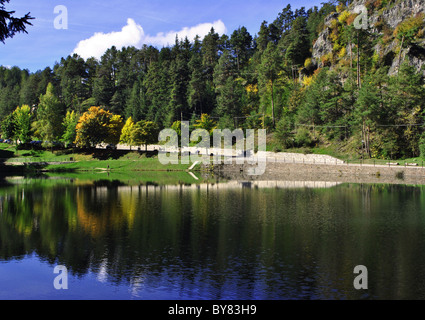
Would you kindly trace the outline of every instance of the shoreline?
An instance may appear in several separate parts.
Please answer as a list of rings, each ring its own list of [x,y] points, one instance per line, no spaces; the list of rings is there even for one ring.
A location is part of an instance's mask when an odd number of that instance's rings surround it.
[[[0,167],[0,174],[5,175],[44,173],[57,174],[70,173],[74,174],[96,172],[125,173],[140,172],[163,172],[197,172],[202,174],[212,174],[227,180],[250,181],[311,181],[359,183],[380,183],[403,184],[425,185],[425,168],[419,165],[413,166],[408,164],[400,165],[389,162],[385,165],[381,164],[362,164],[348,163],[327,155],[310,155],[287,153],[267,153],[264,159],[267,163],[264,174],[259,176],[248,175],[248,170],[257,166],[248,164],[236,164],[235,158],[233,164],[205,164],[172,165],[161,165],[156,157],[140,160],[98,160],[76,161],[53,161],[2,163]]]

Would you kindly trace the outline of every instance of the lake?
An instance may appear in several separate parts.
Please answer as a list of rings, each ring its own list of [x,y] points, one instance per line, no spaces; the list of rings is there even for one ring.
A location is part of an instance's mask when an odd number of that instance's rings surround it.
[[[278,181],[249,182],[199,182],[195,184],[157,184],[149,181],[139,185],[111,180],[84,180],[76,178],[25,179],[17,178],[3,180],[0,190],[0,299],[85,299],[184,300],[266,300],[299,299],[425,299],[425,188],[421,186]],[[356,290],[353,283],[357,275],[353,269],[360,264],[368,269],[368,289]],[[55,290],[54,281],[61,273],[53,273],[58,265],[67,267],[67,290]]]

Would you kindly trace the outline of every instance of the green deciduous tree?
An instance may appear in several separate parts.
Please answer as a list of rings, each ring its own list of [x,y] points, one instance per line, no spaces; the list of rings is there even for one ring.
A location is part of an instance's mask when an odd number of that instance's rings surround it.
[[[5,117],[1,123],[2,138],[5,139],[13,138],[15,134],[15,127],[16,129],[14,113],[10,113],[9,115]]]
[[[65,147],[67,147],[75,141],[76,137],[76,127],[78,123],[79,118],[78,114],[74,111],[67,111],[67,112],[64,119],[63,118],[63,123],[62,123],[64,130],[61,140],[65,145]]]
[[[54,88],[52,84],[50,83],[47,88],[46,93],[40,97],[40,102],[38,106],[37,113],[37,117],[34,125],[35,134],[40,137],[44,141],[50,143],[54,142],[59,140],[63,133],[63,128],[62,124],[64,115],[64,106],[55,95]]]
[[[146,121],[142,120],[135,124],[131,132],[131,140],[134,145],[145,145],[145,149],[147,152],[147,146],[150,144],[158,143],[158,136],[160,131],[156,123],[150,121]]]
[[[28,105],[24,105],[20,107],[17,107],[13,114],[14,116],[15,129],[15,133],[14,138],[21,144],[25,144],[31,141],[31,126],[32,114],[31,109]]]

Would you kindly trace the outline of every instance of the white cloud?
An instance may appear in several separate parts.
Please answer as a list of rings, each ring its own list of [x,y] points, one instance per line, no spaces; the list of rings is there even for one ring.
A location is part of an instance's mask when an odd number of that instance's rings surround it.
[[[223,34],[227,31],[224,23],[220,20],[210,23],[205,23],[192,27],[186,27],[179,31],[170,31],[166,33],[161,32],[154,36],[146,35],[142,27],[136,23],[133,19],[129,18],[127,21],[127,25],[123,27],[121,31],[108,33],[96,33],[88,39],[80,41],[73,52],[85,59],[92,57],[99,59],[108,48],[115,46],[119,49],[126,46],[133,46],[139,48],[141,48],[143,44],[151,45],[159,47],[173,45],[177,34],[180,39],[188,38],[191,42],[197,34],[202,38],[211,31],[212,26],[219,35]]]

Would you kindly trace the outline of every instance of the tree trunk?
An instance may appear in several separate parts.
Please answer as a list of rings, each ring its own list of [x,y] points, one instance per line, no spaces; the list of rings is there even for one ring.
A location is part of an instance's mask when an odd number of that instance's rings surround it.
[[[364,158],[365,142],[366,138],[365,137],[365,121],[363,118],[362,129],[362,161]]]
[[[275,127],[275,114],[274,97],[274,83],[272,79],[271,86],[272,84],[271,90],[272,106],[272,117],[273,127]]]
[[[358,47],[357,54],[357,84],[358,88],[361,88],[361,83],[360,74],[361,70],[360,61],[360,43],[359,30],[357,33],[357,49]]]
[[[370,144],[370,127],[365,123],[365,119],[363,119],[362,130],[362,159],[364,159],[364,153],[366,153],[369,157],[370,158],[371,157]]]
[[[370,159],[371,156],[370,151],[370,128],[368,125],[366,128],[367,137],[366,135],[366,152]]]
[[[398,66],[397,73],[399,72],[401,65],[401,59],[403,47],[404,45],[405,37],[403,34],[400,50],[398,60]]]

